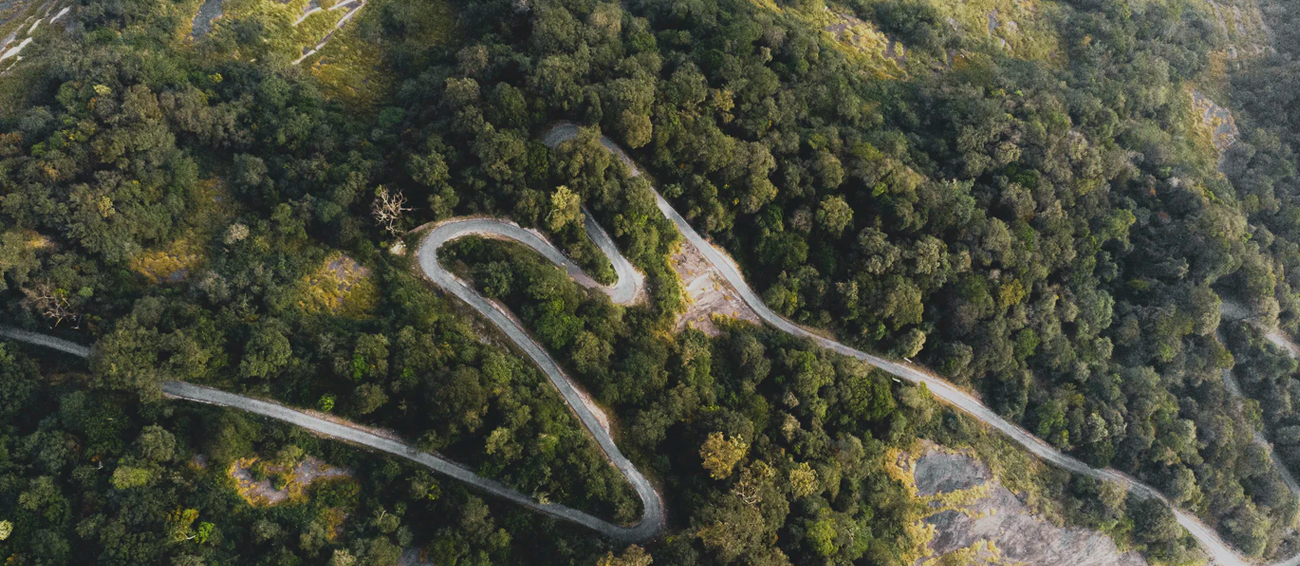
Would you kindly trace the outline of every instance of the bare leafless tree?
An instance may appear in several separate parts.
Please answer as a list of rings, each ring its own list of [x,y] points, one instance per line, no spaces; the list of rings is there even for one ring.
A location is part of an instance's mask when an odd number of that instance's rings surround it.
[[[54,327],[66,320],[71,320],[79,329],[80,315],[73,308],[65,293],[52,287],[49,283],[37,283],[34,288],[24,288],[23,291],[29,303],[45,317],[54,321]]]
[[[372,214],[378,224],[384,227],[390,234],[397,235],[399,232],[398,228],[402,214],[413,209],[405,207],[406,198],[400,190],[393,193],[389,192],[386,187],[380,186],[376,191],[376,197],[372,204]]]

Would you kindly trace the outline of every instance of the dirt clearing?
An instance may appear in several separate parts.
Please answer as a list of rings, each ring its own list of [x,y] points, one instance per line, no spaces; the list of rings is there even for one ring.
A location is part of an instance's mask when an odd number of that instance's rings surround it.
[[[1143,559],[1134,552],[1121,553],[1111,538],[1101,533],[1081,528],[1058,527],[1034,515],[1018,496],[1003,486],[975,456],[967,451],[956,451],[923,442],[919,457],[902,454],[898,462],[903,469],[910,468],[918,496],[932,499],[929,505],[937,511],[923,520],[925,524],[935,530],[928,548],[931,555],[919,560],[915,565],[932,564],[940,557],[951,554],[961,555],[971,564],[997,563],[1051,566],[1066,564],[1077,566],[1145,566]]]
[[[759,317],[744,303],[736,292],[691,243],[683,241],[679,249],[670,259],[670,264],[680,277],[687,308],[677,319],[675,330],[680,331],[688,327],[693,327],[711,336],[715,336],[719,333],[712,316],[723,316],[761,324]]]

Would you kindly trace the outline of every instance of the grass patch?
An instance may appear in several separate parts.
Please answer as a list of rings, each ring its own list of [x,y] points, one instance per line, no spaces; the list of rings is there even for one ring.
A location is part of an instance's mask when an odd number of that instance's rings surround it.
[[[859,64],[873,76],[879,78],[902,78],[907,72],[900,62],[903,48],[896,43],[894,55],[890,54],[890,39],[873,25],[852,15],[852,11],[844,8],[825,9],[817,3],[805,8],[783,8],[771,0],[750,0],[754,5],[763,10],[789,17],[815,29],[821,30],[828,43],[834,46],[852,60]]]
[[[419,52],[444,44],[451,38],[455,20],[455,12],[447,2],[440,0],[424,2],[401,2],[397,0],[372,0],[320,50],[301,62],[320,82],[327,96],[344,100],[354,107],[369,108],[378,100],[388,95],[394,86],[386,60],[387,50],[394,49]],[[385,28],[385,22],[400,21],[403,28],[399,34]]]
[[[1055,13],[1060,10],[1055,3],[1038,0],[972,0],[960,2],[947,2],[936,0],[919,0],[934,9],[940,20],[966,38],[966,45],[985,45],[987,51],[1003,50],[1011,56],[1022,59],[1048,61],[1059,66],[1065,63],[1055,28]],[[811,3],[802,8],[781,7],[773,0],[750,0],[753,4],[763,10],[793,18],[823,32],[828,42],[877,78],[903,78],[911,70],[925,70],[947,65],[960,66],[969,57],[961,52],[952,53],[952,61],[937,61],[933,55],[909,51],[906,45],[883,32],[873,23],[854,16],[852,9],[831,4]]]
[[[370,270],[360,265],[353,259],[341,253],[337,252],[327,257],[317,272],[302,278],[299,305],[306,313],[316,313],[325,312],[353,318],[362,318],[367,317],[378,301],[377,288],[370,274]]]
[[[954,22],[960,34],[968,38],[985,37],[1018,59],[1048,61],[1064,65],[1064,54],[1059,48],[1059,39],[1055,32],[1054,13],[1059,9],[1055,3],[1038,0],[971,0],[964,2],[946,2],[927,0],[943,20]]]
[[[1220,106],[1200,92],[1187,88],[1187,94],[1192,101],[1194,139],[1197,146],[1204,152],[1219,155],[1234,143],[1239,138],[1239,132],[1232,113],[1226,108]]]
[[[226,0],[222,7],[223,15],[212,23],[212,31],[205,36],[204,43],[216,52],[212,54],[217,57],[257,57],[255,53],[241,53],[236,46],[237,28],[244,24],[251,23],[261,27],[261,37],[265,39],[265,44],[255,49],[268,51],[291,61],[296,60],[323,40],[357,3],[344,6],[329,0],[318,0],[313,7],[312,0],[290,0],[284,3],[273,0]]]
[[[1250,59],[1261,57],[1271,52],[1273,40],[1269,30],[1263,19],[1262,11],[1257,0],[1227,0],[1221,1],[1207,0],[1206,5],[1203,9],[1208,10],[1218,29],[1225,36],[1226,44],[1222,51],[1229,60]]]
[[[200,248],[192,244],[191,238],[184,237],[173,241],[166,248],[147,251],[138,255],[131,260],[130,265],[131,269],[155,283],[172,282],[178,282],[184,280],[194,268],[201,263],[203,258]]]
[[[314,483],[322,481],[348,481],[349,476],[346,471],[327,464],[315,458],[301,456],[291,460],[267,461],[255,456],[235,460],[227,470],[227,474],[234,481],[237,493],[250,505],[257,507],[276,505],[282,503],[301,503],[307,501],[308,489]],[[341,524],[342,516],[333,521]]]
[[[987,540],[980,540],[967,547],[924,562],[921,566],[998,566],[1004,564],[1000,551],[995,544]]]
[[[234,216],[232,203],[221,180],[213,178],[198,181],[190,189],[191,195],[189,201],[193,205],[183,222],[183,231],[181,236],[162,246],[144,252],[131,259],[129,268],[154,284],[184,281],[208,256],[204,246],[225,229]]]

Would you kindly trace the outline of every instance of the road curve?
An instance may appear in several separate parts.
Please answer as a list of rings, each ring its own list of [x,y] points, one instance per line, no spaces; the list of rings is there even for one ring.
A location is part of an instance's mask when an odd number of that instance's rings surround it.
[[[436,224],[421,244],[418,253],[419,264],[429,278],[488,318],[539,365],[618,469],[630,480],[646,507],[641,523],[631,528],[613,525],[581,512],[558,505],[543,505],[494,481],[481,478],[451,462],[414,449],[399,442],[351,426],[319,418],[272,403],[179,382],[166,382],[163,392],[181,398],[236,407],[407,458],[509,500],[558,518],[580,524],[618,540],[632,542],[654,537],[663,525],[663,502],[636,468],[623,456],[562,370],[504,309],[473,291],[468,285],[440,266],[435,253],[442,244],[463,236],[478,235],[514,240],[530,247],[566,270],[580,285],[604,291],[622,305],[635,300],[643,288],[643,280],[618,251],[607,234],[588,216],[586,226],[591,238],[613,263],[620,282],[610,288],[599,285],[536,232],[509,222],[483,218],[456,219]],[[1134,495],[1168,501],[1158,491],[1114,469],[1096,469],[1060,451],[1003,418],[960,389],[922,369],[863,352],[817,334],[787,320],[768,308],[746,283],[736,263],[700,235],[656,190],[655,197],[659,209],[720,273],[762,320],[782,331],[808,339],[829,350],[864,361],[899,378],[925,385],[935,396],[1005,434],[1038,457],[1075,473],[1122,484]],[[1248,564],[1213,531],[1196,517],[1171,505],[1179,523],[1197,539],[1211,558],[1222,566],[1244,566]],[[86,358],[89,348],[51,337],[0,326],[0,335]],[[553,147],[576,136],[577,126],[561,123],[542,136],[544,144]],[[638,168],[620,147],[602,135],[601,144],[629,166],[632,176],[641,174]],[[1276,563],[1280,566],[1300,566],[1300,555]],[[1240,392],[1230,374],[1224,376],[1234,394]],[[1278,466],[1293,491],[1296,484],[1283,467]]]
[[[642,278],[619,252],[608,235],[589,219],[586,224],[590,238],[607,254],[619,275],[619,282],[611,287],[601,286],[584,273],[541,235],[512,223],[494,219],[469,218],[450,220],[436,224],[424,238],[417,252],[418,263],[427,277],[440,287],[458,297],[486,318],[538,365],[610,460],[631,484],[643,503],[644,513],[640,523],[630,529],[598,521],[581,523],[613,538],[634,542],[654,537],[663,526],[665,518],[662,500],[644,476],[622,453],[585,401],[578,387],[522,326],[499,305],[485,298],[439,263],[436,252],[447,242],[470,235],[477,235],[514,240],[531,248],[566,270],[580,285],[605,291],[616,302],[627,304],[633,302],[639,294]]]
[[[897,377],[914,383],[926,385],[935,396],[1005,434],[1037,456],[1072,472],[1104,480],[1115,481],[1141,497],[1154,497],[1169,503],[1158,491],[1118,471],[1110,469],[1099,470],[1059,451],[1022,428],[1006,420],[971,396],[942,379],[914,366],[885,359],[850,347],[810,331],[782,317],[770,309],[747,284],[738,267],[731,258],[704,238],[652,186],[659,209],[720,273],[749,307],[765,322],[784,332],[811,340],[824,348],[861,360]],[[1222,566],[1245,566],[1246,562],[1233,551],[1215,532],[1193,515],[1171,505],[1178,522],[1199,540],[1207,553]],[[561,123],[542,136],[543,143],[553,147],[576,136],[579,129],[573,124]],[[600,143],[629,167],[632,176],[640,175],[640,170],[625,152],[611,140],[603,136]],[[1300,566],[1300,555],[1283,564],[1287,566]]]
[[[162,388],[164,393],[175,398],[240,409],[295,425],[327,436],[351,442],[404,458],[471,485],[485,492],[559,519],[581,525],[623,542],[638,542],[654,536],[659,531],[659,524],[643,522],[631,528],[614,525],[583,512],[558,504],[543,504],[497,481],[482,477],[452,461],[417,449],[398,440],[379,435],[348,423],[325,419],[275,403],[251,398],[189,383],[172,381],[164,383]]]
[[[56,350],[81,358],[90,358],[91,348],[62,339],[46,335],[23,330],[11,327],[0,325],[0,338],[6,338]]]
[[[1258,327],[1268,341],[1292,357],[1296,357],[1297,353],[1289,339],[1277,329],[1269,329],[1258,323],[1250,309],[1232,301],[1222,300],[1220,310],[1221,319],[1232,321],[1246,321]],[[1300,498],[1300,486],[1290,469],[1286,467],[1262,432],[1255,432],[1254,442],[1266,448],[1271,461],[1284,482],[1292,493]],[[1233,396],[1247,398],[1231,367],[1222,371],[1222,377],[1226,387]],[[1279,562],[1276,566],[1300,566],[1300,554]],[[1227,343],[1221,331],[1216,333],[1217,340],[1226,346]]]
[[[481,218],[455,219],[439,223],[425,236],[418,255],[421,267],[432,281],[463,300],[491,321],[540,366],[609,459],[628,480],[642,501],[645,511],[640,522],[632,527],[618,526],[560,504],[543,504],[494,480],[481,477],[456,463],[345,422],[324,419],[278,404],[183,382],[169,381],[162,385],[163,393],[175,398],[241,409],[405,458],[474,486],[481,490],[556,518],[584,526],[613,539],[628,543],[644,541],[657,535],[665,523],[663,500],[649,482],[622,453],[584,400],[577,387],[543,348],[532,339],[522,327],[497,304],[487,300],[437,262],[437,250],[445,243],[465,236],[476,235],[515,240],[533,249],[566,270],[580,285],[607,293],[615,303],[626,304],[634,303],[642,294],[644,278],[617,249],[609,235],[588,216],[585,224],[590,238],[609,258],[620,280],[613,286],[600,285],[538,233],[506,221]],[[81,358],[90,358],[92,348],[55,337],[0,325],[0,337],[49,348]]]
[[[420,450],[392,438],[380,435],[345,421],[325,419],[272,402],[243,396],[211,388],[178,381],[162,383],[162,392],[173,398],[239,409],[295,425],[323,435],[347,441],[401,457],[471,485],[485,492],[558,519],[581,525],[623,542],[640,542],[657,534],[660,524],[643,520],[641,524],[631,528],[616,526],[583,512],[558,504],[543,504],[497,481],[482,477],[454,462]],[[81,358],[90,358],[91,348],[62,339],[0,325],[0,337],[53,349]],[[657,512],[654,518],[661,521],[662,507],[656,494],[651,491]]]

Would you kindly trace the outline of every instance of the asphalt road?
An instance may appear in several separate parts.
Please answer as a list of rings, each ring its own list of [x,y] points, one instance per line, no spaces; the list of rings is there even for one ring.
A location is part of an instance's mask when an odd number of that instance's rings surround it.
[[[615,525],[586,513],[558,504],[543,504],[494,480],[482,477],[452,461],[419,450],[404,443],[338,420],[327,420],[275,403],[182,382],[164,382],[163,393],[175,398],[240,409],[302,427],[319,433],[405,458],[474,486],[480,490],[559,519],[582,525],[615,540],[631,543],[652,538],[661,531],[665,520],[662,499],[649,482],[620,451],[609,434],[584,402],[576,386],[556,363],[502,307],[484,298],[438,263],[436,252],[445,243],[470,234],[519,241],[565,269],[579,284],[606,292],[615,303],[628,304],[636,300],[644,286],[644,276],[635,270],[619,251],[607,233],[588,217],[586,227],[591,238],[609,257],[620,279],[615,286],[601,286],[539,234],[509,222],[491,219],[457,219],[438,224],[426,236],[418,252],[421,267],[432,281],[463,300],[493,323],[542,369],[609,459],[629,481],[643,502],[644,513],[640,522],[631,528]],[[46,335],[0,326],[0,336],[56,350],[83,358],[91,356],[91,348]]]
[[[645,515],[635,527],[620,527],[558,504],[543,505],[499,483],[476,475],[454,463],[353,426],[316,417],[277,404],[180,382],[167,382],[162,389],[174,397],[238,408],[301,426],[314,431],[410,459],[493,494],[560,519],[580,524],[620,541],[635,542],[654,537],[662,528],[664,519],[662,500],[641,473],[625,458],[580,395],[577,388],[558,365],[501,306],[484,298],[438,263],[436,252],[446,242],[471,234],[519,241],[565,269],[579,284],[604,291],[620,304],[632,303],[642,292],[644,281],[621,254],[607,234],[588,215],[586,225],[590,237],[612,261],[620,281],[610,288],[598,284],[536,232],[502,220],[479,218],[456,219],[437,224],[424,239],[417,254],[420,266],[433,282],[470,305],[501,330],[542,369],[615,466],[628,478],[645,505]],[[832,351],[864,361],[900,379],[926,386],[936,397],[1007,435],[1037,456],[1072,472],[1122,484],[1133,494],[1168,501],[1154,489],[1112,469],[1097,469],[1061,452],[999,415],[965,392],[919,367],[885,359],[847,346],[788,321],[768,308],[747,284],[734,261],[705,239],[655,190],[658,207],[719,272],[763,321],[782,331],[808,339]],[[1236,554],[1214,531],[1192,515],[1174,507],[1178,522],[1196,538],[1210,557],[1222,566],[1244,566],[1248,563]],[[0,326],[0,336],[43,346],[81,357],[89,357],[90,348],[52,337]],[[559,124],[541,138],[552,147],[575,136],[578,128],[571,124]],[[602,136],[601,143],[629,166],[634,176],[641,173],[632,160],[612,141]],[[1270,447],[1270,453],[1291,490],[1300,493],[1294,478],[1277,460]],[[1233,393],[1240,396],[1240,389],[1230,372],[1225,372],[1225,382]],[[1278,562],[1277,566],[1300,566],[1300,555]],[[1258,434],[1256,441],[1268,445]]]
[[[56,350],[82,358],[90,358],[91,348],[55,337],[0,325],[0,337],[31,344]]]
[[[631,483],[644,505],[644,514],[639,524],[630,528],[612,525],[573,510],[565,510],[574,516],[573,520],[619,540],[638,541],[654,537],[662,527],[665,519],[662,500],[647,480],[623,454],[585,402],[576,385],[550,356],[504,308],[480,295],[467,284],[442,267],[437,258],[437,250],[447,242],[470,234],[514,240],[528,246],[563,268],[581,285],[606,291],[615,302],[630,303],[637,296],[641,278],[617,249],[604,231],[588,219],[587,225],[589,234],[600,248],[606,252],[619,276],[619,281],[614,287],[602,287],[579,269],[557,249],[535,232],[501,220],[468,218],[448,221],[436,225],[425,237],[417,253],[420,267],[435,284],[466,302],[499,329],[543,371],[612,463]]]
[[[1132,492],[1144,497],[1154,497],[1167,501],[1159,492],[1113,469],[1097,470],[1077,459],[1062,453],[1018,426],[1006,420],[965,392],[918,367],[889,360],[852,348],[808,330],[778,315],[765,304],[748,285],[734,261],[698,233],[656,190],[652,188],[660,211],[675,224],[684,237],[702,253],[709,263],[713,264],[743,300],[763,321],[784,332],[811,340],[823,347],[844,355],[861,360],[901,379],[926,386],[935,396],[1005,434],[1037,456],[1073,472],[1101,479],[1119,482]],[[1210,556],[1222,566],[1242,566],[1246,564],[1215,532],[1193,515],[1171,505],[1180,524],[1197,538]],[[577,127],[568,123],[555,126],[542,139],[548,145],[553,147],[577,135]],[[602,136],[600,143],[630,167],[632,175],[640,175],[640,170],[617,144]],[[1288,566],[1300,566],[1300,555],[1284,564]]]
[[[638,542],[654,535],[659,528],[624,527],[616,526],[583,512],[558,504],[539,504],[536,500],[498,482],[478,475],[454,462],[417,449],[400,441],[370,432],[344,422],[324,419],[275,403],[182,382],[165,382],[162,392],[175,398],[240,409],[302,427],[324,435],[354,443],[404,458],[471,485],[480,490],[556,518],[585,526],[614,539],[627,542]]]

